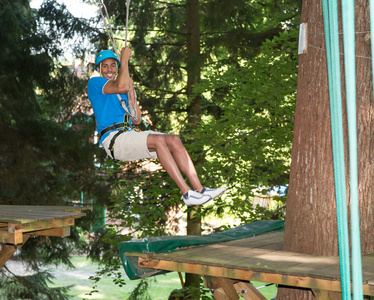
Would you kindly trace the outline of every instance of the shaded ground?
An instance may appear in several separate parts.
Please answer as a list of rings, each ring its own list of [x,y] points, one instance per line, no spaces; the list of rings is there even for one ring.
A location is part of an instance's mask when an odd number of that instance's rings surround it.
[[[85,257],[74,256],[71,260],[76,269],[67,269],[62,266],[58,268],[48,268],[55,277],[55,282],[50,286],[65,286],[74,285],[70,292],[70,299],[74,300],[85,299],[93,299],[118,300],[127,299],[138,284],[138,280],[133,281],[126,279],[126,286],[120,287],[113,283],[113,278],[107,277],[103,278],[99,283],[97,287],[98,292],[91,296],[87,295],[92,289],[93,284],[89,277],[95,276],[98,269],[97,265],[93,263]],[[181,289],[181,284],[177,272],[173,272],[165,275],[161,275],[153,277],[148,280],[150,286],[149,290],[149,294],[152,300],[166,300],[170,294],[174,289]],[[10,260],[5,264],[13,274],[20,275],[24,275],[31,274],[19,260]],[[261,293],[268,299],[273,299],[277,290],[275,285],[260,288]],[[262,283],[254,283],[258,287],[265,285]]]
[[[96,288],[99,291],[91,296],[86,294],[92,291],[93,283],[89,278],[91,276],[95,276],[98,269],[98,266],[84,257],[72,257],[72,262],[76,269],[67,269],[62,266],[58,268],[47,268],[55,277],[54,283],[50,285],[54,287],[74,285],[70,292],[70,299],[74,300],[83,299],[97,299],[114,300],[127,299],[140,281],[136,280],[132,281],[126,278],[126,283],[122,288],[113,283],[113,278],[109,277],[104,277],[98,284]],[[180,288],[181,284],[177,273],[170,273],[156,278],[150,278],[148,282],[150,286],[149,293],[153,300],[167,300],[172,290]],[[19,260],[10,260],[5,264],[13,274],[20,275],[24,275],[31,274]]]

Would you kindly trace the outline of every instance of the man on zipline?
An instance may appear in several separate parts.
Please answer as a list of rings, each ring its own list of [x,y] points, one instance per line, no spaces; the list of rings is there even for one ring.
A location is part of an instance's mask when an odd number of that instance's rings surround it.
[[[114,52],[107,50],[99,52],[95,60],[95,69],[100,73],[100,77],[92,77],[88,83],[88,96],[93,108],[97,124],[97,131],[101,134],[100,145],[111,158],[121,161],[131,161],[148,158],[158,158],[162,166],[178,186],[182,194],[182,199],[187,206],[201,205],[223,194],[227,187],[214,189],[203,187],[199,179],[192,160],[178,136],[151,131],[145,131],[141,132],[133,130],[132,125],[139,125],[141,121],[141,111],[136,101],[133,89],[133,82],[129,74],[128,63],[131,56],[131,51],[129,47],[123,47],[120,52],[120,62]],[[129,101],[133,101],[133,105],[136,109],[135,115],[130,115]],[[181,171],[186,175],[193,189],[189,187],[182,176]],[[125,95],[130,91],[130,99]]]

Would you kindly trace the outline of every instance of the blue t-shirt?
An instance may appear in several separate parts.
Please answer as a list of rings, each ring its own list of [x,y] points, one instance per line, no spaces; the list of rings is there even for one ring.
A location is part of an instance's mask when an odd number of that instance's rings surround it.
[[[103,129],[116,123],[120,123],[124,122],[124,116],[126,113],[125,109],[122,107],[118,98],[117,94],[109,94],[107,95],[103,93],[103,89],[105,84],[110,80],[102,77],[92,77],[88,83],[88,97],[92,105],[94,112],[97,124],[97,130],[99,134]],[[102,143],[109,134],[109,132],[103,135],[100,140],[100,146],[102,146]],[[128,106],[127,98],[127,94],[120,94],[121,98],[126,101],[126,106]],[[130,126],[132,125],[130,118]]]

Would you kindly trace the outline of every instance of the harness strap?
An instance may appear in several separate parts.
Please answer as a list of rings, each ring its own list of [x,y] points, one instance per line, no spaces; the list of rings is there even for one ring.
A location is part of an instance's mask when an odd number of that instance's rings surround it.
[[[113,130],[125,127],[127,124],[126,125],[123,121],[122,123],[115,123],[115,124],[105,128],[100,132],[101,137],[102,136],[106,133]]]
[[[110,152],[113,160],[116,161],[116,159],[114,157],[114,147],[115,141],[119,135],[123,133],[125,131],[123,130],[119,130],[113,137],[111,140],[109,147]]]

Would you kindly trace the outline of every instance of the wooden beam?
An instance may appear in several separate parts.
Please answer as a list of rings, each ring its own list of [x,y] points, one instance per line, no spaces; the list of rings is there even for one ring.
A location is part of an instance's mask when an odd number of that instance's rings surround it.
[[[218,288],[214,290],[213,291],[213,295],[215,300],[230,300],[227,296],[223,288],[221,287],[219,288]],[[235,299],[237,299],[236,297]]]
[[[0,253],[0,268],[2,268],[6,262],[10,259],[17,250],[23,246],[23,244],[17,245],[9,245],[1,243],[0,244],[1,248]],[[24,242],[26,242],[28,240],[29,236],[25,236],[24,238]]]
[[[9,223],[8,227],[10,228],[11,226],[15,228],[17,229],[15,230],[23,230],[23,232],[26,232],[56,228],[69,226],[73,226],[75,222],[75,219],[70,217],[71,218],[61,219],[57,219],[45,221],[26,223],[28,224],[15,224]]]
[[[214,296],[216,300],[224,299],[225,300],[239,300],[239,296],[234,287],[234,281],[230,279],[217,277],[215,279],[214,277],[215,284],[215,288],[213,291],[213,296]]]
[[[250,283],[241,281],[234,284],[234,287],[236,290],[244,299],[249,300],[266,300],[266,298]]]
[[[238,300],[240,295],[247,300],[267,300],[251,283],[224,278],[207,276],[204,276],[205,286],[211,290],[215,299],[216,300]]]
[[[185,286],[185,283],[183,279],[183,277],[181,272],[178,272],[178,274],[181,284],[183,290]]]
[[[40,236],[46,236],[63,237],[70,236],[70,227],[63,227],[61,228],[57,228],[42,230],[32,232],[28,232],[29,235]]]
[[[254,271],[246,269],[241,269],[219,266],[205,265],[179,262],[142,257],[141,254],[137,253],[139,266],[154,269],[191,273],[216,277],[220,277],[243,280],[246,281],[257,281],[299,287],[330,291],[341,292],[341,284],[340,280],[331,280],[327,279],[304,276],[287,275],[283,274],[262,272],[263,271]],[[374,286],[364,283],[363,286],[363,291],[365,295],[374,295]],[[131,253],[125,253],[129,256],[135,256]],[[148,256],[145,253],[144,256]]]
[[[72,207],[50,206],[37,206],[15,205],[7,205],[9,206],[0,205],[0,223],[28,223],[41,221],[45,221],[57,219],[64,219],[72,217],[75,218],[79,218],[86,215],[80,211],[93,208],[89,207],[85,208],[81,207]]]
[[[18,231],[13,233],[6,231],[0,231],[0,243],[16,245],[19,244],[24,244],[23,233],[22,231]]]
[[[66,219],[61,219],[45,221],[29,223],[28,224],[10,223],[8,225],[8,231],[0,230],[0,243],[12,244],[15,245],[24,243],[23,238],[23,233],[33,233],[33,235],[65,236],[70,235],[70,229],[65,229],[75,224],[75,218],[68,218]],[[40,231],[40,234],[35,233]]]
[[[0,256],[0,268],[2,268],[9,258],[13,256],[14,252],[15,253],[18,248],[18,247],[14,245],[0,244],[1,245]]]
[[[312,289],[312,291],[316,299],[317,300],[341,300],[342,298],[342,293],[340,292],[335,292],[323,290]]]

